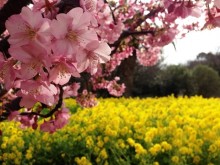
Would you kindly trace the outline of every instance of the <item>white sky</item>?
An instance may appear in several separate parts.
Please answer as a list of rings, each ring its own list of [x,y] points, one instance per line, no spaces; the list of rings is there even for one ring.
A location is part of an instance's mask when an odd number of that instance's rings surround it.
[[[210,52],[217,53],[215,52],[220,52],[220,28],[214,28],[216,29],[201,31],[203,32],[191,32],[187,34],[185,38],[178,40],[175,41],[176,50],[175,50],[173,45],[171,44],[164,47],[163,52],[164,62],[162,63],[169,64],[183,64],[190,60],[194,60],[199,53],[203,52],[207,53]]]

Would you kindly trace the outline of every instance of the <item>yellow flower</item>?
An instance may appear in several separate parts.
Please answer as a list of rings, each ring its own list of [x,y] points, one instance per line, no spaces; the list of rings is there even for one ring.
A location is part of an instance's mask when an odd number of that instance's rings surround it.
[[[141,144],[137,143],[134,145],[136,154],[140,155],[141,154],[145,154],[147,152],[143,147]]]
[[[100,153],[100,155],[103,159],[107,159],[108,157],[108,155],[105,149],[102,149]]]
[[[21,163],[21,161],[20,160],[16,158],[14,161],[14,164],[16,165],[20,165]]]
[[[131,138],[128,138],[127,141],[130,146],[134,146],[135,145],[135,141]]]
[[[179,162],[179,157],[177,156],[173,156],[171,159],[173,163],[178,164]]]
[[[2,143],[1,146],[2,149],[6,149],[7,148],[7,144],[6,143]]]
[[[92,165],[90,161],[88,160],[87,159],[84,155],[83,157],[79,158],[80,157],[75,158],[75,163],[76,161],[77,165]]]
[[[154,154],[154,156],[158,154],[159,151],[160,153],[161,149],[161,145],[159,144],[155,144],[154,146],[149,149],[149,151],[153,156]]]
[[[168,151],[172,149],[172,146],[168,143],[165,141],[164,140],[161,144],[162,148],[166,151]]]
[[[199,163],[201,159],[199,156],[194,156],[193,159],[193,163],[198,164],[199,164]]]
[[[153,165],[160,165],[159,162],[154,162]]]
[[[31,152],[27,152],[25,156],[26,159],[28,160],[32,159],[32,155]]]
[[[186,155],[184,154],[189,154],[190,151],[188,147],[181,147],[179,150],[180,154]]]
[[[87,136],[86,139],[86,146],[87,148],[91,148],[94,144],[92,136]]]
[[[97,143],[97,145],[100,149],[101,148],[104,146],[104,142],[101,140],[100,139]]]
[[[208,151],[214,153],[217,151],[217,146],[214,144],[213,144],[209,146]]]

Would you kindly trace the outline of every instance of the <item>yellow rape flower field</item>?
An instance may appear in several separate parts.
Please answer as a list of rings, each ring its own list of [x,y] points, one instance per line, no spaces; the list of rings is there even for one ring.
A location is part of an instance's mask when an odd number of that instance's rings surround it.
[[[43,133],[39,131],[35,131],[29,128],[24,130],[20,129],[18,123],[10,122],[0,122],[0,128],[3,132],[0,138],[0,164],[5,165],[29,165],[34,164],[45,165],[49,164],[64,165],[156,165],[220,165],[220,99],[215,98],[205,99],[201,97],[181,97],[177,98],[170,96],[161,98],[145,98],[147,99],[133,98],[128,99],[122,98],[118,99],[114,98],[99,100],[99,105],[90,109],[83,109],[76,105],[75,101],[71,99],[65,100],[67,105],[72,110],[72,115],[68,125],[59,131],[53,134]]]

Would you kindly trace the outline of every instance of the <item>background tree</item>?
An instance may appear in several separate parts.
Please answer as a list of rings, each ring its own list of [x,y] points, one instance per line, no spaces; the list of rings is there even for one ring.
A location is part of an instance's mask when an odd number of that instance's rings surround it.
[[[196,93],[205,97],[219,97],[220,95],[220,79],[217,71],[216,71],[210,67],[205,65],[198,65],[194,67],[192,71],[193,84],[194,84],[196,89]]]
[[[163,95],[162,86],[161,75],[163,75],[159,72],[161,72],[161,68],[163,67],[161,62],[164,60],[160,59],[155,65],[151,66],[147,66],[137,65],[136,67],[134,79],[134,85],[132,91],[132,96],[147,97],[161,96]]]
[[[212,52],[207,53],[201,52],[203,53],[199,53],[197,56],[196,60],[192,61],[189,61],[187,65],[188,66],[191,68],[195,67],[195,66],[200,64],[207,65],[217,71],[220,76],[220,53],[215,53],[217,54],[210,53]]]
[[[163,93],[163,95],[167,96],[168,95],[174,94],[174,96],[184,95],[188,95],[189,96],[194,94],[194,89],[191,79],[192,81],[192,76],[190,72],[185,66],[179,65],[171,65],[162,70],[161,74],[161,78]]]

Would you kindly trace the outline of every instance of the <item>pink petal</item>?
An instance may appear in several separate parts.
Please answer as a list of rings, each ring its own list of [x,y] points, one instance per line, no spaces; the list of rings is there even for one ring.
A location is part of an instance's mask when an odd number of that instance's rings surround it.
[[[35,100],[32,99],[34,98],[27,96],[23,96],[20,102],[20,105],[21,107],[32,108],[37,101]]]
[[[5,24],[6,28],[11,35],[16,34],[14,33],[24,32],[26,30],[26,26],[24,21],[23,21],[21,16],[19,15],[12,15],[6,22]]]
[[[99,46],[99,41],[95,40],[90,42],[86,45],[86,49],[89,51],[92,51],[98,48]]]
[[[68,24],[67,20],[68,20],[67,16],[63,14],[59,14],[58,16],[57,14],[57,19],[59,20],[53,20],[51,23],[51,32],[55,38],[60,39],[64,38],[66,36],[67,32]]]
[[[214,3],[216,7],[220,9],[220,0],[214,0]]]
[[[27,62],[31,61],[32,58],[28,52],[24,51],[25,50],[20,47],[15,47],[17,48],[13,47],[10,47],[9,50],[9,52],[13,58],[18,60],[22,62],[29,63]]]
[[[82,16],[81,15],[79,22],[78,20],[77,24],[75,20],[73,20],[73,29],[78,29],[83,28],[83,29],[88,27],[90,25],[91,19],[91,14],[87,12],[84,12]]]
[[[35,11],[36,12],[31,11],[31,9],[27,7],[23,7],[21,12],[20,14],[23,19],[24,20],[28,23],[30,27],[35,29],[39,28],[40,24],[41,25],[43,18],[41,14],[41,12]]]
[[[109,44],[102,42],[104,43],[100,43],[99,47],[95,50],[94,49],[94,53],[98,55],[100,59],[100,63],[104,63],[110,60],[110,58],[111,48],[107,45]]]
[[[96,40],[98,40],[98,38],[96,32],[93,30],[87,30],[85,31],[81,31],[79,32],[78,41],[79,41],[81,46],[85,47],[89,42]]]
[[[34,77],[38,73],[36,69],[38,68],[33,68],[33,65],[36,65],[33,63],[29,63],[27,64],[22,64],[21,67],[21,78],[25,79],[29,79]]]
[[[30,41],[25,32],[20,32],[16,33],[10,36],[8,40],[10,44],[14,46],[19,47],[23,45],[26,45],[30,43]]]
[[[75,7],[77,8],[74,8],[67,13],[67,15],[71,17],[72,19],[73,17],[73,23],[72,21],[73,25],[77,25],[80,21],[83,14],[83,9],[79,7]]]

